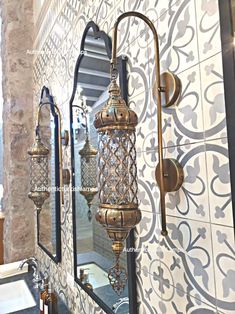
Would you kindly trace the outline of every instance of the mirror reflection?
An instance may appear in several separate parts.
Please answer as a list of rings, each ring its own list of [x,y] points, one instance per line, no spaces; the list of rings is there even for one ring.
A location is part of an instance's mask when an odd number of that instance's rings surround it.
[[[77,78],[76,93],[72,104],[73,122],[73,142],[72,140],[74,159],[73,157],[74,179],[74,198],[75,202],[74,207],[76,219],[76,268],[77,278],[85,286],[91,290],[111,309],[116,313],[129,313],[128,283],[119,297],[113,290],[108,277],[108,271],[115,264],[112,248],[112,243],[109,239],[106,232],[102,226],[96,221],[95,216],[98,207],[97,170],[97,147],[98,137],[97,132],[93,125],[95,114],[101,109],[108,98],[108,88],[110,81],[110,61],[106,49],[104,39],[95,37],[92,29],[90,29],[86,36]],[[126,253],[122,253],[121,265],[127,270],[127,260]]]
[[[57,215],[56,213],[60,208],[60,199],[59,190],[56,188],[59,186],[58,181],[59,171],[58,148],[58,118],[57,114],[52,115],[51,111],[50,106],[47,105],[42,107],[41,112],[40,125],[40,129],[42,141],[46,146],[49,150],[48,163],[48,176],[49,180],[48,185],[50,188],[50,196],[46,199],[38,216],[38,243],[40,247],[54,259],[56,260],[58,257],[57,247],[59,239],[57,239],[57,224],[60,222],[56,220]]]

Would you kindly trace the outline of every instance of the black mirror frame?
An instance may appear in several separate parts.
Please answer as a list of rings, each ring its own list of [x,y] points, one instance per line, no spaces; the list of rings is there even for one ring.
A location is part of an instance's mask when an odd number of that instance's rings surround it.
[[[222,51],[223,69],[224,89],[225,99],[226,117],[227,127],[228,149],[229,156],[230,174],[232,201],[233,213],[233,217],[234,229],[235,227],[235,123],[234,125],[235,117],[235,54],[234,39],[235,25],[233,25],[233,13],[235,16],[235,7],[232,9],[232,4],[233,0],[224,0],[219,2],[220,23],[221,35]]]
[[[39,238],[40,226],[40,214],[41,213],[37,212],[37,243],[40,248],[57,264],[61,262],[61,215],[60,192],[60,188],[59,157],[59,140],[58,142],[59,136],[59,119],[57,114],[56,114],[54,106],[52,104],[54,104],[53,96],[50,93],[49,89],[44,85],[41,91],[41,96],[39,105],[45,103],[51,104],[50,106],[50,111],[54,118],[54,122],[55,126],[54,131],[55,147],[54,145],[55,151],[55,185],[56,189],[55,194],[55,208],[56,240],[56,254],[55,256],[41,243]]]
[[[74,142],[72,125],[73,121],[73,115],[72,106],[76,92],[77,87],[79,67],[82,60],[84,56],[84,46],[86,37],[89,30],[92,29],[95,37],[104,39],[107,54],[110,60],[111,58],[112,45],[110,37],[103,31],[100,31],[97,25],[91,20],[87,25],[84,31],[81,42],[80,49],[80,53],[77,59],[75,67],[74,76],[73,89],[69,104],[70,108],[70,125],[71,147],[71,158],[72,186],[75,187],[74,162],[74,149],[73,144]],[[75,281],[106,313],[110,314],[114,313],[99,297],[88,288],[82,284],[77,275],[77,254],[76,231],[76,219],[75,196],[75,192],[72,188],[72,208],[73,230],[73,237],[74,259],[74,275]],[[129,313],[133,314],[137,313],[137,303],[136,280],[135,252],[131,252],[131,249],[127,254],[128,285],[129,307]],[[122,56],[118,58],[119,76],[120,86],[123,98],[127,101],[128,96],[127,85],[128,87],[127,78],[126,61],[126,57]],[[132,230],[126,242],[127,248],[134,248],[135,246],[134,230]]]

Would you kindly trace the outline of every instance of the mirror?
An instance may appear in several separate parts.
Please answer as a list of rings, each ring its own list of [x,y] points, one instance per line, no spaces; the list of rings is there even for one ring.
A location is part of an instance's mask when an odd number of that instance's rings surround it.
[[[40,212],[37,213],[37,236],[38,244],[57,264],[61,259],[61,246],[60,223],[60,184],[59,154],[59,118],[53,106],[48,103],[54,100],[45,86],[42,91],[40,104],[45,102],[45,105],[41,108],[40,121],[40,132],[42,141],[49,150],[48,167],[49,181],[48,183],[50,195],[45,201]]]
[[[111,40],[105,33],[100,31],[94,22],[89,22],[84,32],[81,43],[81,51],[75,67],[73,92],[70,101],[71,133],[72,175],[74,246],[74,270],[76,282],[108,313],[136,313],[136,305],[137,307],[135,280],[135,260],[133,252],[123,252],[121,260],[122,266],[127,270],[128,276],[128,281],[120,295],[115,292],[110,284],[108,276],[108,271],[114,264],[115,258],[111,248],[112,243],[103,227],[96,221],[95,216],[98,207],[97,182],[97,145],[98,137],[97,132],[93,125],[94,117],[97,111],[101,109],[108,98],[108,88],[110,81]],[[126,70],[125,65],[125,58],[119,59],[120,75],[120,87],[127,86]],[[134,237],[132,233],[128,239],[126,248],[134,247]],[[128,98],[126,90],[122,89],[124,99]]]

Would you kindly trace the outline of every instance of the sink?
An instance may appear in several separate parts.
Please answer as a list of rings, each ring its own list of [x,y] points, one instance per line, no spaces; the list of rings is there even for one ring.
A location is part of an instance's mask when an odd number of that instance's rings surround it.
[[[19,266],[21,261],[17,261],[17,262],[6,264],[0,265],[0,279],[2,279],[17,275],[28,272],[28,265],[25,264],[22,269],[19,269]]]
[[[82,268],[85,269],[85,273],[90,275],[89,276],[88,281],[92,284],[93,288],[94,289],[107,285],[109,285],[109,281],[107,272],[106,272],[96,264],[95,263],[91,263],[89,264],[79,265],[81,266],[77,267],[78,274],[80,273],[80,269]]]
[[[16,281],[0,285],[0,314],[5,314],[14,312],[36,306],[35,300],[34,299],[25,281],[23,280],[19,280],[17,281]]]

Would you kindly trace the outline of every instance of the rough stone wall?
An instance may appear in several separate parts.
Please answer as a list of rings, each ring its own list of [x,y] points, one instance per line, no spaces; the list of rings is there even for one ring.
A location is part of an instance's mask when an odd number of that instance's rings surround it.
[[[2,80],[3,92],[3,134],[4,156],[4,191],[3,208],[6,217],[4,227],[4,247],[5,263],[15,261],[29,256],[34,254],[35,241],[34,240],[34,217],[33,204],[27,197],[29,182],[28,176],[29,166],[27,150],[32,143],[33,130],[33,95],[32,72],[32,57],[28,51],[32,49],[33,37],[33,0],[1,0],[2,28],[2,42],[3,82]]]

